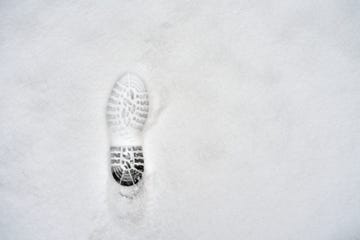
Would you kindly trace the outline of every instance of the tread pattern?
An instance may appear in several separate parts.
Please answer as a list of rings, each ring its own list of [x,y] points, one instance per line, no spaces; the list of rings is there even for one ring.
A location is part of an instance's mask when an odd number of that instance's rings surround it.
[[[106,109],[107,120],[111,133],[121,137],[126,135],[133,132],[129,130],[142,131],[148,116],[149,106],[148,95],[144,84],[141,79],[135,75],[128,73],[118,80],[115,84],[111,92]],[[144,171],[144,159],[142,146],[111,146],[110,149],[111,172],[114,180],[123,186],[132,186],[138,183],[142,178]]]
[[[110,153],[111,169],[112,175],[116,182],[124,186],[131,186],[138,183],[141,179],[144,171],[144,158],[143,153],[142,146],[124,146],[116,147],[112,146],[110,149]]]
[[[113,88],[108,101],[107,110],[107,120],[110,127],[112,131],[120,132],[124,131],[130,127],[141,131],[145,124],[146,120],[148,116],[149,106],[148,95],[145,89],[140,80],[129,75],[127,75],[122,79],[115,84]]]

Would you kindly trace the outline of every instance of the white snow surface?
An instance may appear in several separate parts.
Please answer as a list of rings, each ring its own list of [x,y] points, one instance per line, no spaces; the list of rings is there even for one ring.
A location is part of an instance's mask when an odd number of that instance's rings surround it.
[[[159,0],[46,1],[38,0],[1,0],[0,8],[0,240],[96,240],[167,239],[324,240],[360,240],[360,2],[353,0],[324,1],[226,0],[173,1]],[[146,169],[144,191],[133,200],[122,199],[109,188],[108,156],[109,142],[105,117],[105,105],[114,82],[126,71],[135,72],[145,80],[150,96],[151,111],[144,134]]]

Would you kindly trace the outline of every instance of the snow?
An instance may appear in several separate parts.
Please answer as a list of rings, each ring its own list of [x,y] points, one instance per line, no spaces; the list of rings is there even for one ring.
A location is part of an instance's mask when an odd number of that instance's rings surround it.
[[[356,239],[360,237],[360,108],[360,4],[356,1],[295,1],[251,0],[197,1],[131,0],[77,1],[3,0],[0,4],[0,162],[0,239],[4,240],[155,239],[227,239],[267,240],[308,239]],[[126,71],[134,72],[145,79],[150,96],[151,112],[144,136],[146,172],[144,192],[132,201],[120,198],[108,187],[108,138],[105,117],[105,107],[112,85]]]

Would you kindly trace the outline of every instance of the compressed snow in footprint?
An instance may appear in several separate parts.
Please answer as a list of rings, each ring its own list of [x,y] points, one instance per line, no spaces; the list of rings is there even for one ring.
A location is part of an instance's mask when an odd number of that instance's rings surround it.
[[[148,115],[149,107],[148,95],[143,82],[138,76],[130,73],[125,73],[115,84],[110,95],[107,107],[107,119],[109,128],[111,145],[110,150],[110,160],[112,177],[119,185],[119,193],[124,196],[128,197],[132,197],[140,190],[140,184],[144,171],[144,159],[142,143],[142,131]]]

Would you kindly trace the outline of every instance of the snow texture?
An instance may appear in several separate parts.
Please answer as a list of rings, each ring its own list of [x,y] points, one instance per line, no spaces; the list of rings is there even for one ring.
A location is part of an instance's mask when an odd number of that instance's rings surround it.
[[[1,0],[0,8],[0,240],[59,240],[168,239],[325,240],[360,240],[360,2],[355,0],[321,1],[230,0],[216,1],[117,0],[87,1]],[[105,107],[111,88],[118,77],[128,71],[136,73],[146,81],[151,105],[150,114],[144,134],[144,148],[146,171],[144,192],[134,200],[120,199],[108,190],[109,170],[109,144],[105,116]]]

